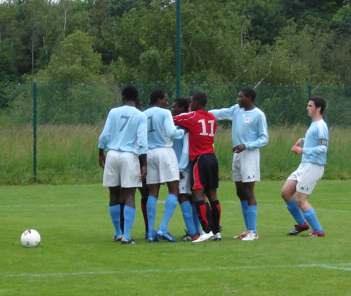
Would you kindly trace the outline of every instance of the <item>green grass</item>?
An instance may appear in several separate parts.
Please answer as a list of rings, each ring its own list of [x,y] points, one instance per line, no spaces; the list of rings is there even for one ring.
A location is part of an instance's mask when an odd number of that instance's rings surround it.
[[[231,182],[221,182],[218,194],[222,205],[222,241],[198,244],[188,243],[148,243],[143,239],[144,229],[142,216],[137,195],[137,213],[132,236],[137,241],[137,245],[123,245],[112,242],[113,229],[108,214],[108,190],[100,185],[60,185],[4,186],[0,188],[0,234],[0,295],[193,295],[351,295],[350,286],[351,265],[349,228],[351,209],[351,182],[322,180],[318,184],[310,200],[327,235],[323,238],[290,237],[285,234],[293,227],[294,221],[289,215],[279,194],[284,181],[265,181],[257,183],[255,190],[259,206],[258,219],[259,240],[252,242],[235,241],[232,237],[244,229],[239,203],[235,193],[235,185]],[[38,248],[25,248],[20,243],[20,234],[29,227],[38,230],[42,237],[42,242]],[[169,227],[170,232],[179,238],[183,235],[184,225],[178,205]],[[157,227],[162,217],[164,203],[158,203]],[[165,196],[165,186],[162,186],[161,196]]]

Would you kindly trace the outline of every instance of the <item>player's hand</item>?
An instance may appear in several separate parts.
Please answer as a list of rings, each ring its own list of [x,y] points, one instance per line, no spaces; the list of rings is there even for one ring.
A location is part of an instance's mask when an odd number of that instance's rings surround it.
[[[99,155],[99,163],[100,167],[104,168],[105,162],[105,155]]]
[[[185,130],[184,131],[184,133],[188,133],[189,131],[186,127],[180,126],[177,128]]]
[[[296,155],[302,154],[303,148],[299,146],[295,145],[294,145],[291,150],[293,153],[298,154]]]
[[[141,168],[141,172],[140,181],[142,181],[142,182],[146,179],[147,171],[147,166],[145,165],[144,164]]]
[[[231,150],[235,153],[240,153],[245,150],[246,150],[246,148],[244,144],[241,144],[236,146]]]
[[[184,176],[184,172],[180,172],[180,179],[182,179],[186,176]]]
[[[303,145],[302,146],[303,138],[301,138],[293,145],[296,146],[302,147]]]

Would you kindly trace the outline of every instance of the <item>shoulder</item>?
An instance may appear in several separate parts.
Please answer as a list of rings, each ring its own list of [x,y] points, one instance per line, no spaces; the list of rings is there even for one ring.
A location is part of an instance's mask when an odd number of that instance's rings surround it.
[[[260,109],[257,107],[255,107],[254,110],[256,112],[260,115],[263,116],[265,116],[264,112]]]
[[[324,134],[324,133],[328,133],[328,127],[325,121],[322,119],[323,120],[319,120],[317,123],[317,125],[318,131]]]
[[[262,110],[256,107],[252,110],[257,114],[257,117],[263,120],[267,119],[266,118],[265,114],[264,113]]]
[[[196,112],[192,111],[193,112],[183,113],[182,113],[176,116],[174,116],[174,118],[179,119],[187,119],[192,118],[196,116]]]

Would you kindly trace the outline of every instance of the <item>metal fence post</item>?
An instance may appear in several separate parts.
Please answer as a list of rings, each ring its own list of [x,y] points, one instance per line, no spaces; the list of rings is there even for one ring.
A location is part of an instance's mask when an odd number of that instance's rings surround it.
[[[181,0],[177,0],[176,3],[176,98],[179,98],[181,95],[180,81],[181,77]]]
[[[36,182],[37,172],[37,84],[35,81],[33,84],[33,181]]]
[[[310,84],[308,84],[308,98],[307,103],[309,102],[312,96],[312,85]],[[312,120],[307,114],[307,120],[308,126],[310,126],[312,122]]]

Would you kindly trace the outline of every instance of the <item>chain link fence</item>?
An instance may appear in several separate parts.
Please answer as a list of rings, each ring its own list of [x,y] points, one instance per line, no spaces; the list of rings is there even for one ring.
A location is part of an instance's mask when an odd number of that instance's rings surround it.
[[[86,175],[83,182],[96,180],[96,174],[100,178],[101,173],[96,166],[97,139],[101,131],[108,112],[113,107],[121,105],[121,91],[127,84],[116,83],[112,84],[105,83],[97,84],[34,84],[6,84],[0,85],[0,117],[1,135],[0,184],[16,184],[27,183],[31,179],[41,178],[50,184],[56,174],[66,175],[67,169],[73,170],[78,175]],[[327,101],[327,108],[324,113],[324,117],[329,126],[351,127],[351,120],[349,113],[351,106],[351,86],[343,85],[316,86],[311,85],[251,85],[214,84],[181,83],[180,87],[182,96],[186,97],[196,92],[201,91],[207,94],[208,100],[207,109],[229,107],[236,103],[238,91],[244,87],[254,87],[257,93],[255,105],[265,112],[269,127],[298,125],[307,126],[308,122],[306,107],[308,99],[312,96],[320,96]],[[176,85],[172,83],[144,83],[135,85],[139,90],[139,95],[145,110],[149,105],[149,93],[159,87],[168,93],[170,106],[176,95]],[[226,121],[220,123],[224,129],[229,128],[231,123]],[[76,141],[68,141],[73,137]]]

